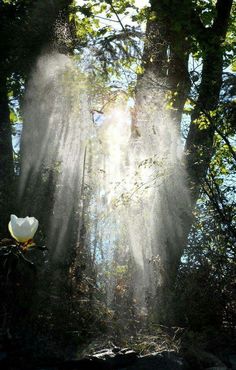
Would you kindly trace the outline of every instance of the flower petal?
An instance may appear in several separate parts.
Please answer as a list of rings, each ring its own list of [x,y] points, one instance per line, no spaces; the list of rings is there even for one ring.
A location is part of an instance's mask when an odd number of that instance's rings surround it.
[[[38,227],[38,220],[33,217],[18,218],[17,216],[13,215],[11,215],[11,219],[8,225],[9,231],[11,234],[13,238],[22,243],[26,242],[31,239],[32,239],[36,232]]]
[[[31,227],[31,233],[32,237],[31,237],[32,239],[35,234],[38,228],[38,224],[39,224],[37,219],[34,218],[32,219],[34,219],[33,222],[32,226]]]

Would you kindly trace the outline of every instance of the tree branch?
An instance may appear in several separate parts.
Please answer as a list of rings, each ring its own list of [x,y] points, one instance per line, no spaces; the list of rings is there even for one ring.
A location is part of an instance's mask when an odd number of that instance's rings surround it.
[[[216,16],[213,25],[211,29],[212,33],[212,35],[217,35],[218,37],[225,38],[227,30],[230,14],[232,6],[233,0],[218,0],[216,6]]]

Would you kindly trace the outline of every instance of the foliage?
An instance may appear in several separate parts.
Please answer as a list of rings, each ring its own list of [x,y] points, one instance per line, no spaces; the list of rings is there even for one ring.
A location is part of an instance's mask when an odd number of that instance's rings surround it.
[[[77,37],[77,42],[76,47],[87,70],[94,75],[105,74],[107,81],[115,80],[118,85],[120,77],[126,81],[126,88],[132,83],[139,66],[141,58],[141,48],[140,39],[144,36],[137,24],[131,25],[122,23],[120,16],[126,16],[130,17],[130,13],[139,14],[137,9],[132,2],[120,1],[103,1],[99,2],[89,1],[80,7],[74,4],[70,18],[75,26]]]
[[[235,177],[236,163],[229,148],[219,136],[215,143],[215,154],[212,160],[210,169],[204,185],[202,189],[202,195],[198,202],[197,208],[195,214],[195,222],[189,238],[188,246],[185,251],[179,271],[176,290],[176,307],[181,325],[189,325],[193,330],[202,330],[208,326],[231,329],[232,331],[235,326],[235,299],[234,295],[235,287],[235,275],[236,271],[235,258],[236,233],[235,232],[236,211],[235,196]],[[184,316],[181,314],[184,310]]]
[[[211,160],[206,179],[201,186],[201,193],[195,214],[195,220],[177,277],[175,295],[175,312],[179,324],[189,326],[195,330],[203,329],[207,326],[235,328],[235,322],[235,236],[235,179],[236,173],[235,152],[236,116],[235,101],[236,85],[234,73],[228,71],[221,75],[223,81],[219,99],[208,109],[198,100],[202,90],[202,64],[209,54],[217,58],[223,55],[223,67],[235,69],[235,3],[232,11],[225,39],[215,48],[216,39],[211,28],[217,15],[215,1],[194,0],[158,2],[161,6],[156,8],[156,14],[147,7],[140,10],[136,8],[133,1],[116,0],[96,1],[90,0],[79,6],[73,1],[69,7],[61,2],[55,12],[50,8],[49,2],[34,2],[23,0],[5,0],[0,5],[1,24],[0,29],[1,42],[0,49],[0,59],[1,75],[7,76],[8,103],[10,110],[9,117],[13,134],[17,123],[21,122],[20,107],[27,79],[33,64],[44,47],[53,44],[59,51],[72,53],[80,68],[86,71],[91,88],[90,95],[92,108],[103,111],[123,91],[127,97],[134,94],[136,83],[145,73],[146,62],[143,56],[143,48],[147,38],[141,28],[142,22],[163,22],[167,25],[166,38],[169,43],[165,55],[170,74],[175,66],[172,62],[172,53],[183,59],[191,55],[193,61],[189,67],[189,82],[191,86],[184,109],[201,133],[213,128],[214,132]],[[96,238],[89,242],[83,234],[71,261],[62,266],[48,266],[42,261],[37,282],[38,296],[34,303],[26,299],[27,304],[32,304],[31,314],[35,319],[34,330],[45,334],[49,326],[55,334],[66,340],[74,335],[76,343],[90,337],[98,335],[100,331],[109,330],[122,334],[124,321],[131,332],[138,330],[146,320],[145,314],[135,312],[135,301],[132,289],[132,275],[135,269],[133,261],[129,259],[125,262],[117,256],[109,268],[102,259],[103,252],[98,233],[94,232]],[[6,289],[5,282],[1,286],[1,297],[6,297],[9,291],[11,298],[16,293],[15,307],[20,305],[28,287],[34,289],[30,284],[31,272],[21,272],[21,264],[31,265],[16,245],[1,248],[2,270],[2,281],[9,275],[12,280],[10,290]],[[161,170],[163,159],[153,156],[139,163],[133,179],[133,187],[129,192],[123,191],[114,202],[115,206],[126,205],[135,199],[144,197],[150,186],[158,186],[158,182],[165,175]],[[46,198],[48,208],[52,208],[60,163],[55,163],[53,168],[44,167],[41,172],[41,185],[34,200],[38,205],[38,213],[44,216],[45,204],[41,200]],[[160,348],[157,338],[162,337],[159,332],[157,336],[142,337],[134,346],[144,352]],[[100,214],[91,215],[84,213],[83,222],[84,233],[104,220]],[[178,83],[173,90],[166,92],[169,99],[168,108],[176,112],[176,104],[182,92]],[[152,183],[145,183],[140,177],[140,172],[154,168]],[[108,282],[112,282],[115,294],[109,308],[106,304]],[[97,197],[93,193],[93,186],[85,184],[85,196],[95,202]],[[122,16],[128,16],[135,23],[123,25]],[[43,233],[50,220],[42,216]],[[207,147],[203,144],[197,160],[201,163],[203,150]],[[18,154],[14,153],[18,174],[19,170]],[[57,288],[50,283],[52,276],[58,283]],[[204,98],[214,93],[206,89]],[[19,284],[24,287],[24,294],[19,292]],[[122,249],[122,239],[115,242]],[[216,82],[209,74],[213,88]],[[151,1],[151,5],[154,10],[157,2]],[[212,59],[211,72],[216,64]],[[13,322],[18,322],[15,314]],[[35,189],[28,189],[32,194]],[[199,114],[194,118],[197,109]],[[124,186],[125,178],[120,186]],[[101,278],[102,273],[106,281]],[[10,265],[9,258],[13,261]]]

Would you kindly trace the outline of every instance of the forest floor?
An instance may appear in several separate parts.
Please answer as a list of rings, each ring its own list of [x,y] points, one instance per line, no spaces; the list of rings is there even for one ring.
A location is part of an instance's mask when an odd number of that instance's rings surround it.
[[[16,341],[9,338],[1,338],[0,349],[0,370],[7,370],[107,370],[201,370],[223,370],[232,369],[236,370],[236,338],[231,336],[225,332],[212,333],[206,332],[198,333],[180,328],[168,328],[160,327],[156,333],[151,335],[143,332],[133,335],[121,337],[108,335],[102,335],[98,338],[79,344],[74,341],[73,344],[68,342],[63,344],[58,342],[55,345],[49,337],[33,340],[32,345],[23,345],[24,339],[19,337]]]

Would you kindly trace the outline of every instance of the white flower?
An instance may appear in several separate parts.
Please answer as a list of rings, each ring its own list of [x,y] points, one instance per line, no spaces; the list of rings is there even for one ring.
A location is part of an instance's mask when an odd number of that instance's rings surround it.
[[[17,216],[11,214],[11,218],[9,223],[8,226],[10,233],[14,239],[15,239],[19,242],[24,243],[32,239],[34,236],[37,230],[38,226],[38,220],[33,217],[18,218]]]

